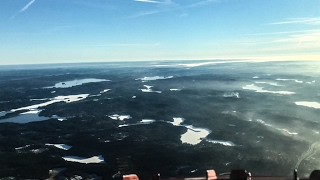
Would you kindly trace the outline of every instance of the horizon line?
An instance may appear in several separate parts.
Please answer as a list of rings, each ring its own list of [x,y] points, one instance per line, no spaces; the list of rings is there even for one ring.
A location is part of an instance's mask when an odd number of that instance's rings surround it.
[[[4,64],[0,64],[0,66],[9,66],[40,65],[46,65],[67,64],[75,64],[96,63],[123,63],[144,62],[155,62],[160,61],[158,62],[173,61],[223,61],[244,62],[271,62],[292,61],[320,61],[320,56],[316,56],[311,58],[294,58],[291,56],[278,56],[274,57],[252,57],[232,58],[215,58],[209,59],[211,58],[193,59],[167,59],[151,60],[153,59],[147,60],[111,60],[84,61],[80,61],[76,62],[72,61],[66,62],[58,62],[38,63],[32,63],[34,62],[28,63],[22,63]]]

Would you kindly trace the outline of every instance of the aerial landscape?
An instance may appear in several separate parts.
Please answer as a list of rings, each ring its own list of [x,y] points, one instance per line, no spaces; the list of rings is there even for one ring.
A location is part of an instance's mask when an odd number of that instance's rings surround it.
[[[121,175],[135,173],[143,180],[149,180],[152,175],[160,173],[162,178],[179,177],[204,177],[206,170],[213,169],[219,174],[228,175],[233,169],[245,169],[255,176],[273,176],[292,177],[293,170],[297,169],[300,177],[308,177],[313,170],[320,168],[320,143],[320,0],[292,0],[270,1],[235,0],[42,0],[1,0],[0,5],[0,180],[51,179],[76,180],[121,179]]]
[[[204,175],[206,169],[214,168],[219,172],[228,172],[233,169],[244,168],[255,174],[288,176],[295,167],[302,173],[307,174],[320,165],[316,157],[320,155],[319,148],[320,123],[318,118],[320,114],[320,74],[317,70],[320,64],[313,61],[271,62],[193,61],[169,61],[160,63],[148,62],[94,63],[42,65],[10,66],[1,69],[1,87],[0,140],[1,146],[0,161],[1,167],[0,176],[4,177],[17,175],[21,178],[39,178],[44,179],[49,177],[49,170],[63,169],[64,176],[71,177],[76,174],[87,178],[93,175],[107,179],[118,172],[125,173],[136,173],[143,177],[159,172],[165,177]],[[295,73],[302,67],[306,72]]]

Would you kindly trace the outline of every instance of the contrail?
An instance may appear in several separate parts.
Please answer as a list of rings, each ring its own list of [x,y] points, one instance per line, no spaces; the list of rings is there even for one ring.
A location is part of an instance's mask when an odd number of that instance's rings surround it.
[[[31,0],[28,4],[23,7],[19,12],[20,13],[24,11],[31,5],[35,2],[35,0]]]
[[[20,13],[28,9],[30,5],[31,6],[35,1],[36,0],[31,0],[31,1],[16,13],[10,18],[10,20],[14,18]]]

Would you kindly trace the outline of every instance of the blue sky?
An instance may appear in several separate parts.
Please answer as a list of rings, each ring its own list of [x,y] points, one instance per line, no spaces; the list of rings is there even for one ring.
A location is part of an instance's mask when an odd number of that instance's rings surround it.
[[[261,59],[274,60],[291,59],[295,60],[320,59],[320,0],[314,0],[179,0],[0,0],[0,64],[20,64],[43,63],[119,61],[147,60],[232,59]]]

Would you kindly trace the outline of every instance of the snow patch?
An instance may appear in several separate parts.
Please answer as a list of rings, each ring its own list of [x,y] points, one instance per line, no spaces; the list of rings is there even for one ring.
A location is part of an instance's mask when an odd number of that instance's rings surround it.
[[[314,80],[310,82],[305,82],[308,84],[313,84],[317,81]]]
[[[15,148],[15,150],[19,150],[27,148],[31,146],[32,145],[26,145],[24,146]]]
[[[102,155],[98,155],[100,156],[94,156],[90,158],[85,158],[77,156],[69,156],[61,157],[66,161],[75,162],[88,164],[89,163],[105,163],[104,158],[103,159]]]
[[[69,103],[79,101],[84,99],[88,97],[90,95],[88,94],[81,94],[77,95],[73,95],[63,96],[58,96],[51,99],[51,101],[46,102],[29,106],[23,107],[16,109],[12,109],[11,112],[13,112],[21,110],[25,110],[34,111],[39,108],[42,107],[47,106],[54,103],[60,102],[64,102]]]
[[[223,97],[231,98],[230,97],[236,98],[240,98],[240,97],[238,92],[227,92],[223,94]]]
[[[40,114],[38,113],[42,111],[40,110],[30,110],[32,111],[23,112],[25,113],[20,113],[21,115],[26,114]]]
[[[280,85],[276,83],[272,82],[267,82],[259,81],[254,82],[257,84],[268,84],[274,86],[282,86],[284,85]]]
[[[168,77],[160,76],[155,76],[151,77],[148,77],[138,78],[135,80],[140,80],[144,82],[149,81],[158,80],[169,79],[174,77],[172,76],[166,76]]]
[[[153,119],[143,119],[139,122],[142,124],[150,124],[156,121]]]
[[[175,126],[180,126],[182,122],[184,122],[185,119],[180,117],[173,117],[173,119],[174,121],[170,123]]]
[[[145,88],[146,86],[146,89],[139,89],[143,92],[151,92],[162,93],[162,91],[155,91],[151,89],[153,86],[144,85]]]
[[[48,143],[44,145],[49,146],[53,146],[60,149],[64,150],[68,150],[73,147],[65,144],[52,144]]]
[[[130,119],[133,118],[129,115],[121,115],[115,114],[113,115],[107,116],[114,120],[118,120],[122,121],[126,119]]]
[[[128,124],[124,124],[122,125],[117,126],[120,128],[123,127],[127,127],[131,125]]]
[[[286,79],[278,78],[275,80],[280,81],[293,81],[297,83],[302,83],[304,82],[296,79]]]
[[[288,95],[295,94],[295,92],[285,91],[274,91],[264,90],[263,87],[259,87],[254,85],[255,84],[250,84],[252,85],[247,85],[243,87],[242,88],[242,89],[255,91],[256,92],[268,93],[279,94]]]
[[[316,102],[301,101],[297,101],[299,102],[295,102],[296,105],[310,107],[311,108],[320,109],[320,103]]]
[[[204,138],[208,136],[211,132],[209,129],[202,128],[198,128],[191,125],[184,126],[188,129],[186,133],[182,134],[180,139],[182,142],[183,143],[187,143],[193,145],[199,144],[202,140]]]
[[[85,79],[78,79],[70,81],[66,81],[57,83],[53,86],[45,87],[43,88],[67,88],[75,86],[78,86],[86,83],[101,82],[105,81],[109,81],[111,80],[103,79],[87,78]]]
[[[233,142],[229,141],[216,140],[206,139],[206,141],[214,144],[220,144],[226,146],[235,146],[235,144]]]
[[[141,125],[154,123],[156,121],[153,119],[142,119],[140,122],[131,124],[123,124],[118,126],[119,128],[124,127],[126,127],[136,125]]]
[[[104,93],[110,91],[112,89],[106,89],[102,91],[99,93]]]

